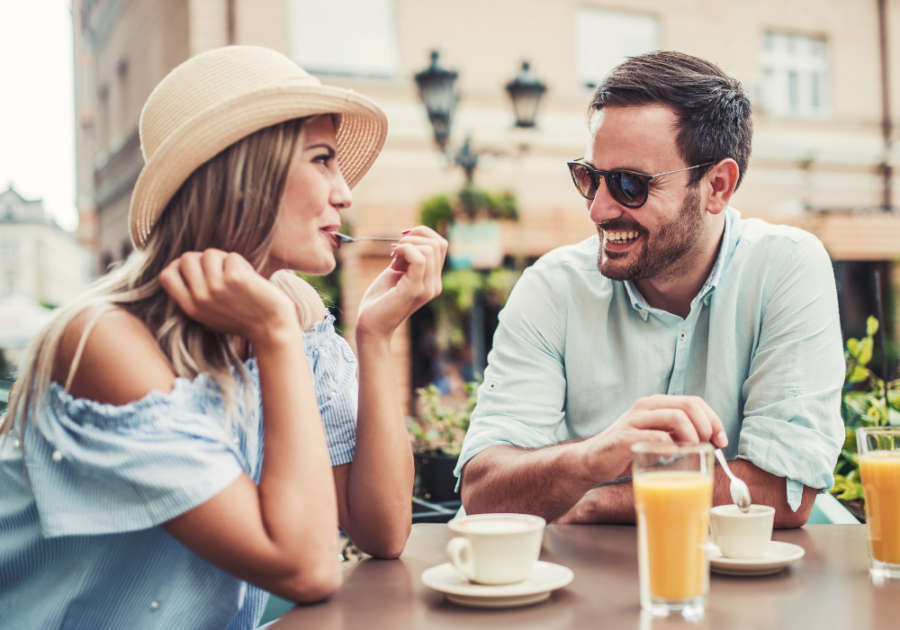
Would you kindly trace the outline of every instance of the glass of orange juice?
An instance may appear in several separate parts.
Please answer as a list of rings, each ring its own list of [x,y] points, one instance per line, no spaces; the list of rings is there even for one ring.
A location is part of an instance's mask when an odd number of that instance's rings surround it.
[[[870,560],[870,573],[874,576],[884,578],[900,578],[900,428],[861,428],[856,431],[861,476],[865,497],[865,508]]]
[[[633,446],[633,483],[637,523],[641,607],[655,616],[667,616],[674,612],[690,619],[701,617],[704,613],[708,597],[709,583],[709,563],[706,548],[713,486],[714,452],[711,444],[639,443]]]

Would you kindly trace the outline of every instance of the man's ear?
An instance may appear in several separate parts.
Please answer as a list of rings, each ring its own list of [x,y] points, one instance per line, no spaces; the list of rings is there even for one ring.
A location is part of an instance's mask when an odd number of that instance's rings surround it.
[[[728,204],[736,186],[740,173],[739,168],[735,160],[727,158],[712,166],[704,177],[709,196],[706,209],[711,214],[720,214]]]

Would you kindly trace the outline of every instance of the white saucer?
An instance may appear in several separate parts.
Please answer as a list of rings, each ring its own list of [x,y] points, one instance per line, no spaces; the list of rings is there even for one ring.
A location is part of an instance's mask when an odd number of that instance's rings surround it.
[[[738,576],[760,576],[778,573],[791,564],[804,556],[805,550],[801,547],[789,543],[774,541],[770,541],[763,558],[759,559],[734,559],[723,557],[719,548],[710,543],[708,552],[711,571],[725,575]]]
[[[527,579],[521,582],[505,585],[482,585],[469,582],[462,573],[451,564],[447,563],[427,569],[422,575],[422,582],[425,586],[445,594],[446,599],[452,603],[464,606],[483,608],[504,608],[529,605],[539,603],[548,599],[552,591],[568,585],[574,579],[574,573],[568,568],[557,564],[538,561]]]

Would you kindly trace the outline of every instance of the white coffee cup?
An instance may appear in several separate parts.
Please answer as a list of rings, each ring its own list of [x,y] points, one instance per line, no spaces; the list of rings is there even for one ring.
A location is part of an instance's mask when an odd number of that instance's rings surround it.
[[[712,540],[719,548],[723,556],[734,559],[759,559],[764,556],[772,535],[775,511],[773,507],[761,505],[752,505],[748,513],[744,513],[735,505],[720,505],[712,508],[710,512],[710,524]]]
[[[526,579],[539,557],[546,522],[543,518],[531,515],[498,513],[467,516],[452,520],[447,524],[455,536],[447,543],[446,554],[451,563],[466,576],[468,580],[482,584],[496,585],[516,583]]]

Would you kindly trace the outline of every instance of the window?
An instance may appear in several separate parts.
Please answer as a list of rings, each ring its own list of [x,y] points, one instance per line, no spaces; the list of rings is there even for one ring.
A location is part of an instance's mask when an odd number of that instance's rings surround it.
[[[16,259],[19,255],[19,243],[16,241],[7,240],[0,243],[0,256],[7,259]]]
[[[589,87],[594,87],[615,67],[628,57],[659,49],[659,32],[657,20],[652,16],[623,12],[598,9],[579,9],[576,14],[576,52],[577,68],[579,80]]]
[[[391,77],[399,72],[399,54],[396,32],[394,0],[296,0],[289,0],[289,50],[291,58],[308,72]]]
[[[764,72],[763,87],[763,103],[767,113],[778,116],[793,116],[814,118],[827,116],[829,110],[828,87],[828,65],[826,41],[821,38],[767,31],[764,38],[762,55]]]

